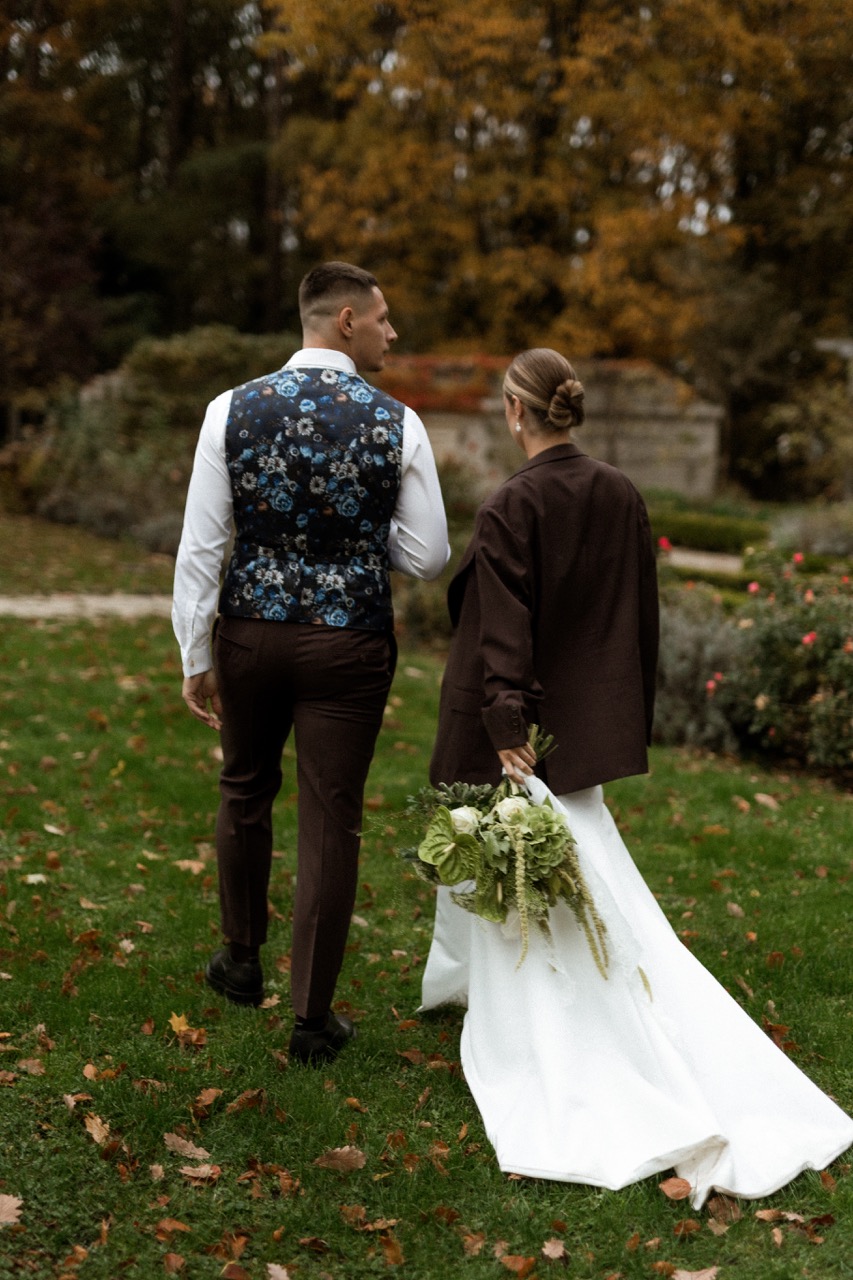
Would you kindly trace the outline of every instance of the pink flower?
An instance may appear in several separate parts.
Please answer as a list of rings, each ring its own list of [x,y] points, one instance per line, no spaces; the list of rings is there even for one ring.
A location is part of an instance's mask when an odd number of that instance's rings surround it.
[[[706,681],[705,689],[709,697],[713,696],[717,686],[717,682],[713,678]]]
[[[804,593],[803,599],[805,603],[810,604],[814,603],[815,597],[813,590],[809,587]]]
[[[802,637],[802,644],[808,647],[812,646],[817,640],[817,631],[811,631]]]
[[[663,552],[668,552],[672,550],[672,544],[668,537],[664,536],[660,536],[658,539],[658,548]]]
[[[723,673],[719,672],[714,672],[714,678],[716,681],[720,681],[724,679]]]
[[[760,592],[760,585],[757,581],[753,581],[748,584],[747,590],[751,594],[756,594]]]
[[[798,551],[793,554],[792,559],[795,564],[799,564],[803,562],[804,558],[803,553]]]

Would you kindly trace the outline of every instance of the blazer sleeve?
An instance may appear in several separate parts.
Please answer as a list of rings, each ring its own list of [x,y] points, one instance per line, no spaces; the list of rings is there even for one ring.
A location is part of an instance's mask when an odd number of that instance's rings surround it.
[[[502,507],[488,506],[481,510],[478,520],[478,539],[474,561],[480,609],[480,649],[483,665],[484,690],[483,723],[496,751],[522,745],[527,739],[529,725],[537,721],[537,708],[544,694],[533,669],[533,636],[534,618],[533,579],[529,562],[530,544],[524,512],[514,509],[518,503]]]

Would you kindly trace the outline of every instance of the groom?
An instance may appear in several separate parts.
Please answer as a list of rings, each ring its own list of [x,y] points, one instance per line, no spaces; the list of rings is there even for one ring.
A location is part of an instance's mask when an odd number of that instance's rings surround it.
[[[298,291],[304,346],[279,370],[218,397],[208,406],[196,454],[176,568],[173,617],[184,669],[183,697],[195,717],[220,732],[223,755],[216,837],[222,929],[227,944],[212,956],[205,970],[208,984],[234,1002],[257,1005],[265,996],[259,951],[267,936],[267,897],[272,851],[272,806],[281,784],[281,754],[292,728],[295,734],[298,788],[297,876],[293,917],[291,988],[295,1020],[289,1054],[304,1063],[333,1059],[356,1033],[351,1021],[330,1011],[355,900],[364,787],[394,670],[396,656],[389,575],[392,568],[425,580],[439,576],[449,557],[446,520],[432,452],[423,424],[412,410],[365,382],[359,373],[380,371],[396,335],[375,276],[353,265],[330,261],[307,273]],[[237,536],[220,593],[219,573],[233,518]]]

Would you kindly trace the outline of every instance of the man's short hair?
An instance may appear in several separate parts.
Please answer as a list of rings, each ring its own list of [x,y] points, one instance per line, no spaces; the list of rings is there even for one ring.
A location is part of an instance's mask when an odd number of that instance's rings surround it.
[[[303,326],[322,315],[329,315],[339,306],[343,306],[354,297],[364,300],[378,284],[375,276],[360,267],[343,262],[331,261],[320,265],[307,272],[300,285],[298,295],[300,318]]]

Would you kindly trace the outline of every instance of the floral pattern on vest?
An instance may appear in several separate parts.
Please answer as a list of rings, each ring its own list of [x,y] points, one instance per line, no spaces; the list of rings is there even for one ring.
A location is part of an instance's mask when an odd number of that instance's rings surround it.
[[[379,630],[389,630],[393,623],[387,546],[391,518],[400,488],[404,406],[357,375],[332,369],[285,368],[234,390],[225,434],[225,451],[233,492],[236,539],[220,598],[220,613],[271,620]]]

